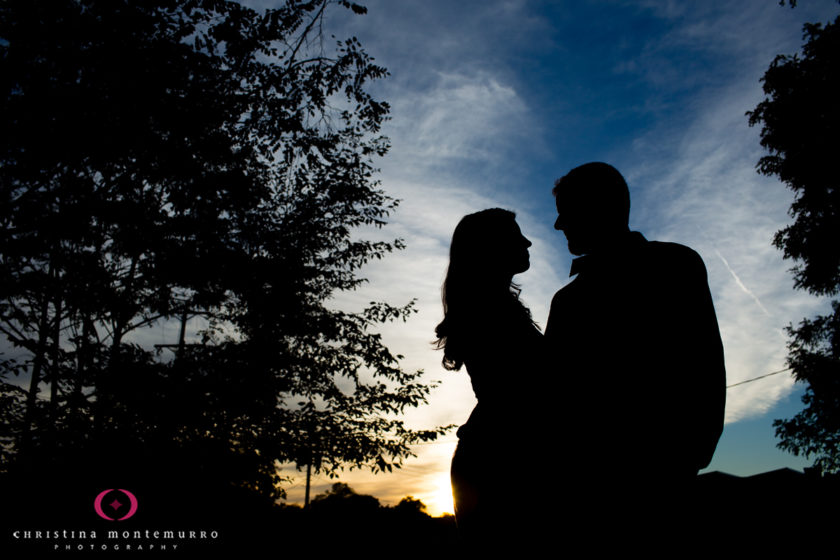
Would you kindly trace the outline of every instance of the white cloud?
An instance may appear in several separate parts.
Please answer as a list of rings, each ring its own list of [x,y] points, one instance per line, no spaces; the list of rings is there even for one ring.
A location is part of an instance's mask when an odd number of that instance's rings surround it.
[[[747,287],[741,280],[736,273],[731,267],[728,262],[716,248],[715,253],[720,259],[733,278],[740,289],[752,298],[762,311],[768,316],[772,317],[771,313],[766,309],[754,292]]]
[[[424,187],[446,186],[429,182],[435,175],[434,169],[450,169],[466,160],[479,161],[491,160],[509,143],[517,140],[525,131],[527,111],[524,103],[513,88],[497,76],[482,72],[466,75],[435,72],[430,87],[417,90],[399,90],[393,92],[392,120],[386,128],[386,132],[392,140],[394,147],[383,170],[394,169],[402,179],[412,170],[423,175]],[[516,123],[523,124],[517,130]]]

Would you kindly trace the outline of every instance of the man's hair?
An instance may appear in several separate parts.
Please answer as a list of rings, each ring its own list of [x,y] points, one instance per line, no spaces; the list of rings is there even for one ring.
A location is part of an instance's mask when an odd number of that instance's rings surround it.
[[[630,200],[628,187],[626,181],[619,171],[612,166],[602,162],[590,162],[574,168],[555,182],[552,193],[556,198],[560,191],[573,191],[576,195],[589,202],[596,202],[603,207],[605,211],[611,211],[629,221]]]

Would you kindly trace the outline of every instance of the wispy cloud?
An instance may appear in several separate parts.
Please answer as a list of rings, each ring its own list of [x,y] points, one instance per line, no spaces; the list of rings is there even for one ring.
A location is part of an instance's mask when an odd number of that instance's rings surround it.
[[[759,307],[768,317],[772,317],[772,315],[764,306],[759,299],[750,289],[746,287],[724,257],[720,253],[716,248],[714,253],[718,256],[732,276],[739,288],[752,298]]]
[[[511,124],[523,120],[526,111],[524,104],[512,87],[501,82],[499,78],[488,73],[480,72],[470,75],[436,73],[434,83],[431,87],[420,91],[405,91],[394,102],[393,118],[394,124],[388,132],[398,140],[395,159],[400,160],[400,155],[410,155],[410,160],[415,166],[419,162],[434,162],[439,165],[452,165],[451,161],[440,160],[489,159],[497,152],[500,143],[511,138]]]

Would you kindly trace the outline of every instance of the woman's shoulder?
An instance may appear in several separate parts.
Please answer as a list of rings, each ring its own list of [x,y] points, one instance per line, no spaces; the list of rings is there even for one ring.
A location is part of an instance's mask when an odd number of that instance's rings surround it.
[[[488,362],[499,360],[506,362],[521,356],[539,351],[543,344],[543,334],[533,322],[527,317],[507,315],[498,315],[490,317],[486,317],[482,320],[476,319],[465,338],[466,357],[471,358],[464,361]]]
[[[539,329],[531,318],[531,314],[525,306],[517,300],[509,300],[495,305],[476,308],[467,321],[470,330],[482,333],[540,333]]]

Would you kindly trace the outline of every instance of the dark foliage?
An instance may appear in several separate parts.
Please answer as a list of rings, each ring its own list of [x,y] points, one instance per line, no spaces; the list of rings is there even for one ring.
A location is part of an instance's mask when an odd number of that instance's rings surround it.
[[[378,133],[390,107],[367,93],[369,82],[387,76],[354,38],[338,41],[332,53],[325,48],[324,13],[335,6],[364,14],[362,6],[344,1],[289,2],[274,10],[258,11],[222,0],[11,0],[0,4],[0,323],[8,358],[1,361],[2,468],[21,476],[57,464],[82,470],[98,459],[130,465],[139,453],[166,458],[174,471],[252,491],[270,502],[282,494],[277,463],[308,464],[331,475],[344,466],[389,470],[411,455],[409,444],[437,437],[444,429],[410,430],[398,419],[405,409],[423,404],[432,385],[421,382],[421,372],[405,372],[374,330],[383,322],[407,318],[413,309],[374,302],[362,312],[339,311],[329,304],[333,295],[360,287],[359,267],[403,246],[401,241],[369,242],[352,233],[360,226],[381,227],[397,204],[378,187],[372,160],[387,153],[388,141]],[[143,343],[145,326],[181,324],[179,339],[156,351]],[[197,316],[208,326],[196,334],[186,328]]]
[[[435,518],[425,513],[426,505],[411,497],[405,497],[396,506],[382,506],[375,496],[359,494],[345,483],[337,482],[328,491],[313,498],[309,511],[303,511],[304,530],[312,532],[315,540],[325,530],[330,536],[330,543],[322,543],[323,548],[333,548],[344,553],[378,548],[398,550],[410,545],[412,552],[441,553],[458,544],[453,515]]]
[[[770,153],[761,158],[757,166],[760,173],[779,177],[796,195],[789,211],[795,222],[776,234],[774,242],[787,258],[797,263],[793,270],[796,287],[820,296],[836,296],[840,290],[840,188],[835,158],[840,151],[840,45],[840,17],[830,24],[806,24],[804,31],[805,42],[801,55],[777,56],[763,78],[764,91],[768,97],[748,114],[750,125],[762,124],[761,143]],[[840,303],[833,301],[831,314],[804,320],[797,326],[787,328],[790,336],[788,363],[796,379],[808,385],[803,400],[806,408],[792,419],[775,421],[776,433],[780,440],[779,447],[795,454],[815,458],[815,467],[824,473],[840,473]]]

